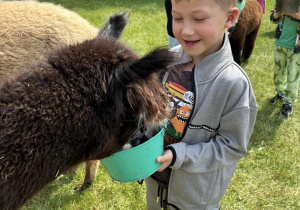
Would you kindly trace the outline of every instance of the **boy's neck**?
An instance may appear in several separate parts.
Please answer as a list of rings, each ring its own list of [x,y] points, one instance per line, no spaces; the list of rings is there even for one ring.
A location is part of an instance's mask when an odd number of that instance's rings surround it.
[[[191,62],[189,62],[183,66],[183,70],[186,71],[192,71],[195,65],[192,60]]]

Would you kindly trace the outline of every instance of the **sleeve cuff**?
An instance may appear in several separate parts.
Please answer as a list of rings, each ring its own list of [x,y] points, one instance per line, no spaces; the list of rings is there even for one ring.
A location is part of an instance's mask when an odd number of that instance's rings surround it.
[[[272,13],[270,17],[270,21],[275,22],[275,23],[279,22],[280,17],[279,16],[276,20],[274,17],[274,13]]]
[[[165,150],[170,150],[172,153],[173,154],[173,158],[170,164],[170,166],[173,166],[176,161],[176,152],[174,148],[170,146],[165,147]]]

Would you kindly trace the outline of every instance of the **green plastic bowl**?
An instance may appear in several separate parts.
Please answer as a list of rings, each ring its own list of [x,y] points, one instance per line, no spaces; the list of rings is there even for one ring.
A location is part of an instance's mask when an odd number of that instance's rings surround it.
[[[112,179],[119,182],[132,182],[140,180],[150,176],[160,168],[161,164],[156,162],[156,157],[163,155],[163,147],[165,128],[162,128],[155,136],[143,143],[137,146],[130,149],[121,151],[114,154],[106,158],[100,160],[101,163],[107,171]]]

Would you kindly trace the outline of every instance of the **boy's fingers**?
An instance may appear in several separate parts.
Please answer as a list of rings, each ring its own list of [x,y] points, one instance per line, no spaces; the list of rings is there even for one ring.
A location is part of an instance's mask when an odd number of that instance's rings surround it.
[[[156,160],[157,163],[163,163],[164,161],[164,157],[162,156],[158,156]]]
[[[164,169],[168,167],[168,165],[164,165],[164,162],[159,169],[156,171],[160,172],[164,170]]]

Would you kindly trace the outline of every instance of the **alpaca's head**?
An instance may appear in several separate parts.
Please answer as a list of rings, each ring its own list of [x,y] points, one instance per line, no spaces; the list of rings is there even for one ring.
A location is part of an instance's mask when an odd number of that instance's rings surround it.
[[[129,131],[128,127],[140,128],[138,127],[162,126],[164,121],[166,121],[169,117],[168,102],[168,98],[161,84],[161,78],[170,64],[174,59],[174,55],[166,49],[156,49],[141,59],[138,59],[125,64],[117,68],[115,72],[111,77],[110,83],[108,88],[112,97],[114,98],[114,102],[120,111],[126,107],[126,118],[122,124],[125,128],[123,129]],[[98,37],[106,37],[118,39],[126,25],[127,25],[129,13],[114,13],[109,19],[103,27],[99,30]],[[123,51],[127,53],[133,57],[133,54]],[[127,134],[132,132],[123,132]]]
[[[168,98],[167,94],[162,85],[162,77],[166,72],[168,67],[174,59],[174,55],[166,49],[156,49],[144,57],[119,67],[115,72],[109,84],[109,95],[113,96],[113,100],[120,113],[125,113],[125,118],[122,124],[127,130],[131,130],[129,127],[136,129],[142,127],[163,126],[163,122],[169,119],[170,115]]]

